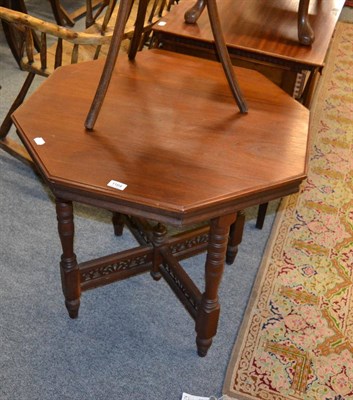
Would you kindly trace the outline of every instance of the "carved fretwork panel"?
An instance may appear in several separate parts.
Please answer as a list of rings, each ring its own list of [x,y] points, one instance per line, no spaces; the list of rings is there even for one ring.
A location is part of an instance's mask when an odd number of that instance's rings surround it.
[[[198,309],[200,303],[201,297],[199,298],[190,293],[190,291],[184,286],[182,282],[174,271],[170,268],[168,264],[163,264],[163,269],[167,272],[169,276],[172,280],[177,288],[181,291],[183,295],[185,300],[190,304],[195,312],[196,313]],[[166,278],[165,274],[163,274],[164,278],[168,281]],[[182,301],[187,308],[188,308],[184,301]]]
[[[81,288],[84,290],[127,278],[134,275],[150,270],[152,265],[153,249],[149,247],[141,247],[131,251],[129,250],[124,252],[83,263],[79,264],[80,272]]]
[[[81,275],[81,281],[83,282],[91,280],[105,276],[119,271],[128,270],[147,263],[148,258],[146,254],[145,256],[141,257],[126,259],[112,264],[100,266],[88,272]]]
[[[131,232],[134,236],[137,241],[142,245],[147,244],[152,244],[152,240],[150,238],[152,228],[148,222],[137,218],[133,218],[129,216],[126,216],[126,222]]]
[[[176,255],[176,254],[185,252],[186,251],[195,248],[203,247],[203,244],[206,248],[208,241],[208,231],[207,233],[203,233],[186,240],[176,243],[174,243],[168,247],[171,253]]]

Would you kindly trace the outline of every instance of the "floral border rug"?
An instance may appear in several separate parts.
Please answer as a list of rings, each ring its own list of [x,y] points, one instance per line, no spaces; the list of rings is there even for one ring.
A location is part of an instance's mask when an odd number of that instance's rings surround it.
[[[278,400],[296,399],[315,400],[353,400],[353,25],[339,22],[311,113],[311,137],[308,179],[303,184],[300,193],[283,199],[251,297],[237,341],[229,364],[223,392],[237,399],[255,399]]]

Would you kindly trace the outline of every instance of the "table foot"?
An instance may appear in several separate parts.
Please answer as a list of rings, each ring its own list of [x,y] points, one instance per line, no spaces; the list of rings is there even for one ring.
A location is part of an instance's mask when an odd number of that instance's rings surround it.
[[[226,252],[230,225],[235,221],[236,215],[232,214],[227,216],[223,216],[212,220],[210,226],[209,241],[207,250],[207,254],[205,266],[205,292],[203,293],[201,303],[196,318],[196,327],[197,336],[196,341],[198,353],[202,357],[206,355],[208,350],[212,343],[212,338],[216,335],[220,310],[220,306],[218,300],[218,289],[221,279],[223,273],[225,256]]]
[[[201,357],[205,357],[207,354],[208,350],[210,347],[212,343],[212,339],[202,339],[198,338],[196,339],[197,349],[197,354]]]
[[[310,24],[309,17],[308,18],[309,8],[309,4],[310,0],[300,0],[298,12],[298,38],[300,43],[304,45],[311,45],[314,41],[314,32]]]
[[[191,24],[195,24],[202,13],[206,5],[206,1],[204,0],[197,0],[195,4],[189,9],[185,12],[184,18],[185,22]]]
[[[74,233],[73,210],[72,202],[59,199],[56,199],[56,208],[58,224],[58,229],[63,252],[61,258],[60,266],[62,287],[63,292],[65,299],[65,304],[69,314],[70,318],[77,318],[80,304],[80,296],[81,292],[80,285],[80,275],[75,253],[74,254],[73,247]]]
[[[72,301],[65,300],[65,305],[68,312],[70,318],[73,319],[77,319],[78,317],[79,308],[80,304],[80,299]]]

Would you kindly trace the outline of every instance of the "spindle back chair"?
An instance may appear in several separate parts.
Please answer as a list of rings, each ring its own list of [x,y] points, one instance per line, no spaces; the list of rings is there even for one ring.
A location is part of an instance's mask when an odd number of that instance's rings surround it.
[[[28,73],[24,83],[0,127],[0,147],[14,155],[27,158],[26,152],[19,151],[18,146],[7,137],[12,125],[11,115],[23,102],[29,90],[36,75],[48,76],[57,68],[63,65],[72,64],[96,59],[107,54],[113,31],[119,7],[116,0],[110,0],[106,5],[106,10],[89,28],[79,31],[37,18],[24,13],[0,7],[0,19],[12,27],[18,37],[20,57],[20,68]],[[139,30],[138,35],[134,40],[137,44],[137,48],[141,48],[140,42],[143,34],[149,31],[161,14],[161,10],[167,10],[164,0],[148,1],[149,13],[142,23],[142,29]],[[136,0],[131,6],[128,14],[123,35],[124,43],[123,48],[127,51],[130,41],[134,35],[135,22],[137,17],[138,4]]]

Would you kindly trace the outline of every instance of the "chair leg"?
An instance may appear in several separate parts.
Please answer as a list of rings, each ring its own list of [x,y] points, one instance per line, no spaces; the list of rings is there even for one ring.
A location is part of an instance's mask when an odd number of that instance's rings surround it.
[[[256,228],[258,229],[262,229],[263,227],[264,222],[266,214],[267,209],[268,207],[268,203],[264,203],[259,205],[258,214],[256,224]]]
[[[51,5],[55,20],[56,20],[57,24],[63,26],[67,25],[71,27],[73,27],[75,23],[70,17],[66,10],[61,5],[59,0],[49,0]]]
[[[145,20],[145,16],[147,12],[148,0],[141,0],[139,2],[137,16],[135,23],[135,28],[133,36],[130,45],[128,56],[131,61],[135,58],[136,54],[140,47],[141,39],[143,35],[144,24]]]
[[[233,65],[232,65],[221,27],[216,0],[207,0],[207,6],[211,28],[213,33],[214,38],[217,51],[219,57],[225,73],[227,79],[234,98],[238,106],[241,113],[247,113],[248,109],[244,98],[242,94],[234,73]]]
[[[208,10],[209,18],[213,34],[218,55],[223,67],[227,79],[234,98],[235,99],[241,113],[247,113],[248,109],[246,103],[236,79],[231,61],[223,35],[219,18],[217,5],[215,0],[198,0],[190,9],[186,11],[184,18],[186,23],[192,24],[196,22],[206,5]]]
[[[107,92],[112,75],[119,52],[124,33],[125,25],[133,3],[133,0],[127,0],[125,1],[121,1],[111,43],[109,49],[104,67],[97,90],[88,114],[85,123],[86,130],[93,130],[97,118]]]
[[[35,74],[31,72],[30,72],[27,77],[18,95],[12,105],[0,127],[0,139],[5,139],[10,130],[12,125],[12,121],[11,116],[14,111],[22,104],[26,96],[35,76]]]
[[[195,4],[191,8],[187,10],[184,16],[185,22],[193,25],[198,19],[206,6],[208,10],[209,18],[213,34],[218,55],[223,67],[227,79],[234,98],[235,99],[241,113],[247,113],[248,109],[246,103],[236,79],[231,61],[223,35],[219,18],[217,5],[215,0],[197,0]]]
[[[93,130],[96,121],[105,97],[115,65],[123,37],[125,24],[129,14],[133,0],[121,1],[117,19],[115,26],[112,40],[104,67],[98,87],[94,98],[85,122],[85,126],[87,130]],[[208,13],[210,18],[210,22],[214,37],[218,55],[220,59],[227,79],[234,98],[241,112],[247,113],[247,106],[235,77],[234,71],[223,36],[219,19],[217,6],[215,0],[207,0]],[[139,12],[144,9],[144,5],[140,5]],[[141,3],[147,3],[148,0],[145,0]]]

